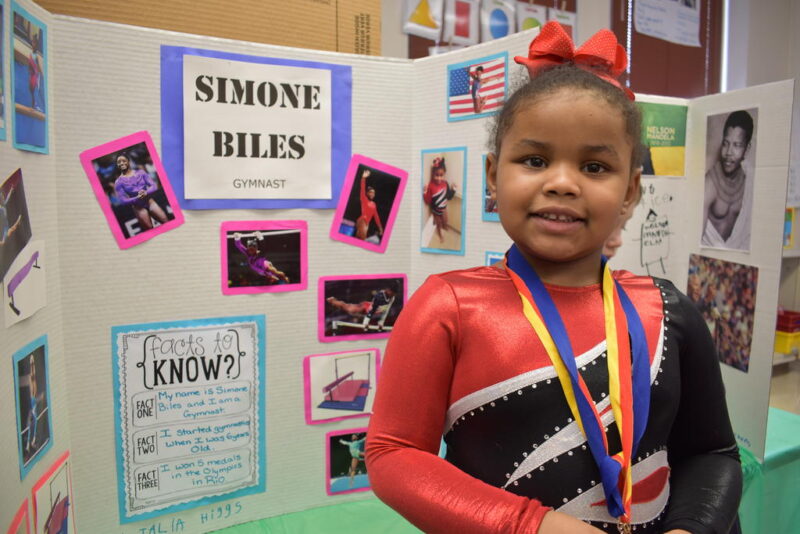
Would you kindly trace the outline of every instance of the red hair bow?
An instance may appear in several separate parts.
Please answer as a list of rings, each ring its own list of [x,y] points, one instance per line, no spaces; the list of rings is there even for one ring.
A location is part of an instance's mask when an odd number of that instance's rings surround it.
[[[616,79],[627,68],[627,56],[625,50],[618,42],[615,35],[609,29],[603,29],[597,32],[580,47],[575,49],[573,41],[557,21],[549,21],[542,28],[540,32],[530,43],[528,57],[516,56],[514,61],[527,67],[531,78],[542,68],[559,65],[571,62],[580,68],[590,72],[621,89],[632,100],[636,99],[633,93]]]

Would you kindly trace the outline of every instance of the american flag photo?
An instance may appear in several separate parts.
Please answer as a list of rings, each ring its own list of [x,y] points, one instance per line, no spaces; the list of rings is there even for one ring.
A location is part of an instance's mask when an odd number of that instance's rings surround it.
[[[448,66],[448,121],[457,121],[480,117],[492,114],[499,110],[505,98],[507,77],[507,54],[503,53]]]

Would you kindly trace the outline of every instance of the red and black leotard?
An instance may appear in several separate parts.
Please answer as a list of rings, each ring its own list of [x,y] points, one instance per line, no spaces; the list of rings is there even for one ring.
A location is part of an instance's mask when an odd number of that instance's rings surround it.
[[[553,508],[584,520],[607,532],[616,532],[616,525],[606,508],[599,474],[582,433],[574,422],[549,357],[521,311],[521,300],[504,269],[482,267],[431,276],[408,303],[395,324],[384,359],[367,441],[367,465],[372,487],[377,495],[425,532],[464,533],[535,533],[545,513]],[[692,303],[669,282],[618,271],[615,275],[635,305],[644,325],[651,359],[651,403],[648,425],[634,459],[632,523],[645,534],[681,527],[695,533],[727,532],[736,513],[741,487],[741,472],[735,440],[730,426],[717,357],[705,324]],[[608,380],[600,285],[585,287],[547,286],[566,325],[581,373],[605,423],[611,452],[619,451],[619,439],[608,404]],[[436,456],[443,435],[448,448],[446,460]]]

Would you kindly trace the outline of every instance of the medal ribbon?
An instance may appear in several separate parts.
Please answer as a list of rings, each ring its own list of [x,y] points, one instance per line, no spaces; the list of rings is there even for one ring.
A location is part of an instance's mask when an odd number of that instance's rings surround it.
[[[523,312],[545,348],[554,366],[567,402],[577,424],[587,439],[590,450],[599,470],[609,513],[625,523],[629,523],[632,497],[632,459],[647,423],[650,392],[650,368],[648,351],[643,325],[635,308],[619,283],[614,280],[604,258],[602,263],[603,273],[602,291],[607,351],[610,401],[623,450],[610,456],[603,424],[583,378],[578,372],[572,345],[561,317],[545,285],[514,244],[508,251],[504,264],[521,297]]]

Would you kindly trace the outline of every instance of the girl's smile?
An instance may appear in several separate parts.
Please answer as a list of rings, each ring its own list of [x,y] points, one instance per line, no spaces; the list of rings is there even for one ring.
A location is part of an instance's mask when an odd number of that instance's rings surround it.
[[[590,91],[578,89],[563,89],[522,105],[502,139],[500,154],[487,156],[487,182],[496,199],[499,216],[505,230],[545,281],[567,285],[579,285],[599,282],[599,261],[604,242],[614,230],[622,210],[636,198],[640,173],[631,171],[632,145],[618,110]],[[566,269],[569,263],[577,269]]]

